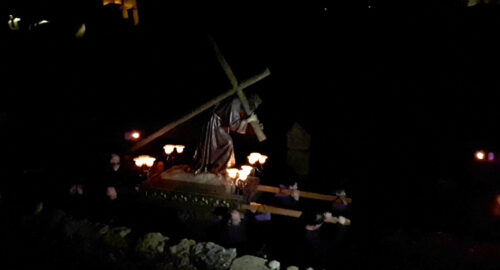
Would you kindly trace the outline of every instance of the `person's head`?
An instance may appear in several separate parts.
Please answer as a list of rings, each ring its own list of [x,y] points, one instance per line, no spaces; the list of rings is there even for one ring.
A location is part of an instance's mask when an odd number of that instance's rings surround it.
[[[320,228],[323,223],[325,218],[323,214],[315,211],[307,211],[303,213],[303,222],[304,220],[306,230],[316,230]]]
[[[109,200],[116,200],[117,198],[117,192],[115,188],[116,187],[110,186],[106,188],[106,196],[107,196]]]
[[[118,154],[114,153],[113,152],[110,156],[110,163],[113,169],[113,170],[117,171],[120,166],[120,156]]]
[[[239,211],[237,210],[232,210],[230,213],[230,225],[234,225],[235,226],[240,225],[241,221],[241,215]]]

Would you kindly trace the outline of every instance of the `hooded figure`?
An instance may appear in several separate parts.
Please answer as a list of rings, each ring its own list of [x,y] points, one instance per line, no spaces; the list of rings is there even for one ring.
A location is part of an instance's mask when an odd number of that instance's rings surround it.
[[[195,160],[194,171],[195,174],[208,172],[217,174],[223,171],[230,165],[234,165],[235,161],[233,142],[229,132],[237,132],[241,134],[245,134],[248,123],[253,121],[257,121],[256,117],[253,113],[262,101],[256,94],[249,99],[249,105],[252,112],[250,116],[246,115],[243,111],[241,101],[235,97],[229,102],[220,104],[215,108],[203,130],[199,146],[195,153],[194,160]]]

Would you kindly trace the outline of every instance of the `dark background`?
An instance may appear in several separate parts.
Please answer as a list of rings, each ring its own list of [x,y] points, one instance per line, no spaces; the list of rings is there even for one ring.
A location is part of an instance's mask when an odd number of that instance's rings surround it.
[[[125,21],[115,7],[102,7],[100,1],[82,1],[70,5],[66,1],[2,2],[2,74],[0,103],[4,112],[0,114],[3,170],[2,186],[19,180],[18,176],[30,171],[49,172],[59,175],[44,187],[49,189],[67,177],[88,177],[106,162],[105,154],[111,151],[126,151],[129,146],[123,139],[124,132],[137,128],[147,135],[231,87],[209,46],[208,34],[216,40],[238,78],[243,80],[263,71],[268,66],[272,75],[247,90],[261,94],[263,104],[258,113],[269,139],[260,145],[253,138],[238,138],[242,158],[250,151],[267,152],[270,156],[268,184],[279,184],[286,157],[286,132],[296,120],[312,135],[312,159],[310,180],[303,185],[312,190],[328,191],[344,182],[353,198],[357,223],[375,228],[400,226],[464,231],[470,222],[472,213],[487,217],[496,191],[496,167],[472,163],[475,150],[498,151],[500,108],[497,103],[499,44],[495,36],[499,28],[500,10],[494,4],[466,8],[462,1],[409,1],[349,1],[311,5],[284,4],[279,6],[250,2],[238,5],[176,6],[159,1],[139,1],[140,24],[134,27],[131,21]],[[177,140],[188,144],[195,141],[196,120],[192,125],[185,125],[180,137],[172,134],[164,140]],[[6,23],[9,13],[21,17],[25,28],[18,32],[9,31]],[[85,37],[78,40],[72,37],[82,22],[88,28]],[[27,24],[46,18],[50,23],[28,32]]]

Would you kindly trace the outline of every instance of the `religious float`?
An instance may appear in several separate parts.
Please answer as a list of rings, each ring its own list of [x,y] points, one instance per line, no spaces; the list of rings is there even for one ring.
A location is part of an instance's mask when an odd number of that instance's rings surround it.
[[[240,83],[235,76],[213,39],[210,40],[220,63],[230,81],[232,88],[223,94],[216,97],[190,113],[165,126],[144,139],[137,142],[131,149],[131,153],[137,153],[146,145],[156,140],[197,115],[212,108],[212,116],[206,121],[199,144],[194,156],[194,166],[182,165],[175,165],[165,170],[163,162],[157,162],[155,158],[147,155],[139,156],[134,159],[137,166],[142,168],[148,179],[140,185],[140,194],[145,201],[157,203],[185,211],[199,219],[209,220],[215,218],[214,210],[220,207],[230,209],[250,210],[254,212],[268,213],[298,218],[302,215],[301,211],[261,204],[254,202],[259,193],[270,193],[286,195],[299,194],[300,198],[305,198],[347,205],[353,201],[344,194],[328,195],[310,192],[300,191],[293,187],[287,188],[262,185],[257,173],[267,161],[268,156],[258,153],[251,153],[247,158],[247,164],[236,167],[232,140],[230,134],[235,132],[244,134],[247,126],[251,126],[259,142],[266,140],[264,132],[254,111],[261,102],[257,95],[248,98],[242,90],[271,75],[269,69],[247,80]],[[176,153],[183,153],[185,146],[168,144],[163,147],[167,157]],[[329,223],[339,223],[343,225],[350,225],[350,220],[344,217],[327,215],[325,221]]]

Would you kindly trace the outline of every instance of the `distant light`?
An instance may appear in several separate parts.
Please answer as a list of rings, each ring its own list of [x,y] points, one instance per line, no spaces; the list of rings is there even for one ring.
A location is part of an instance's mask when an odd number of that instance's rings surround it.
[[[166,154],[169,155],[174,151],[175,147],[176,146],[172,145],[168,144],[169,145],[166,145],[163,147]]]
[[[479,160],[484,160],[485,156],[485,155],[484,151],[477,151],[475,155],[476,159]]]
[[[183,145],[176,145],[175,148],[177,153],[183,153],[185,146]]]
[[[133,139],[139,139],[140,137],[140,133],[138,132],[133,132],[132,135],[131,135]]]
[[[38,25],[45,24],[49,23],[49,21],[47,20],[42,20],[38,22]]]
[[[326,6],[324,9],[325,13],[327,10]]]
[[[368,8],[371,9],[373,7],[370,5],[368,5]]]
[[[494,161],[494,153],[493,152],[489,152],[488,155],[488,161]]]

